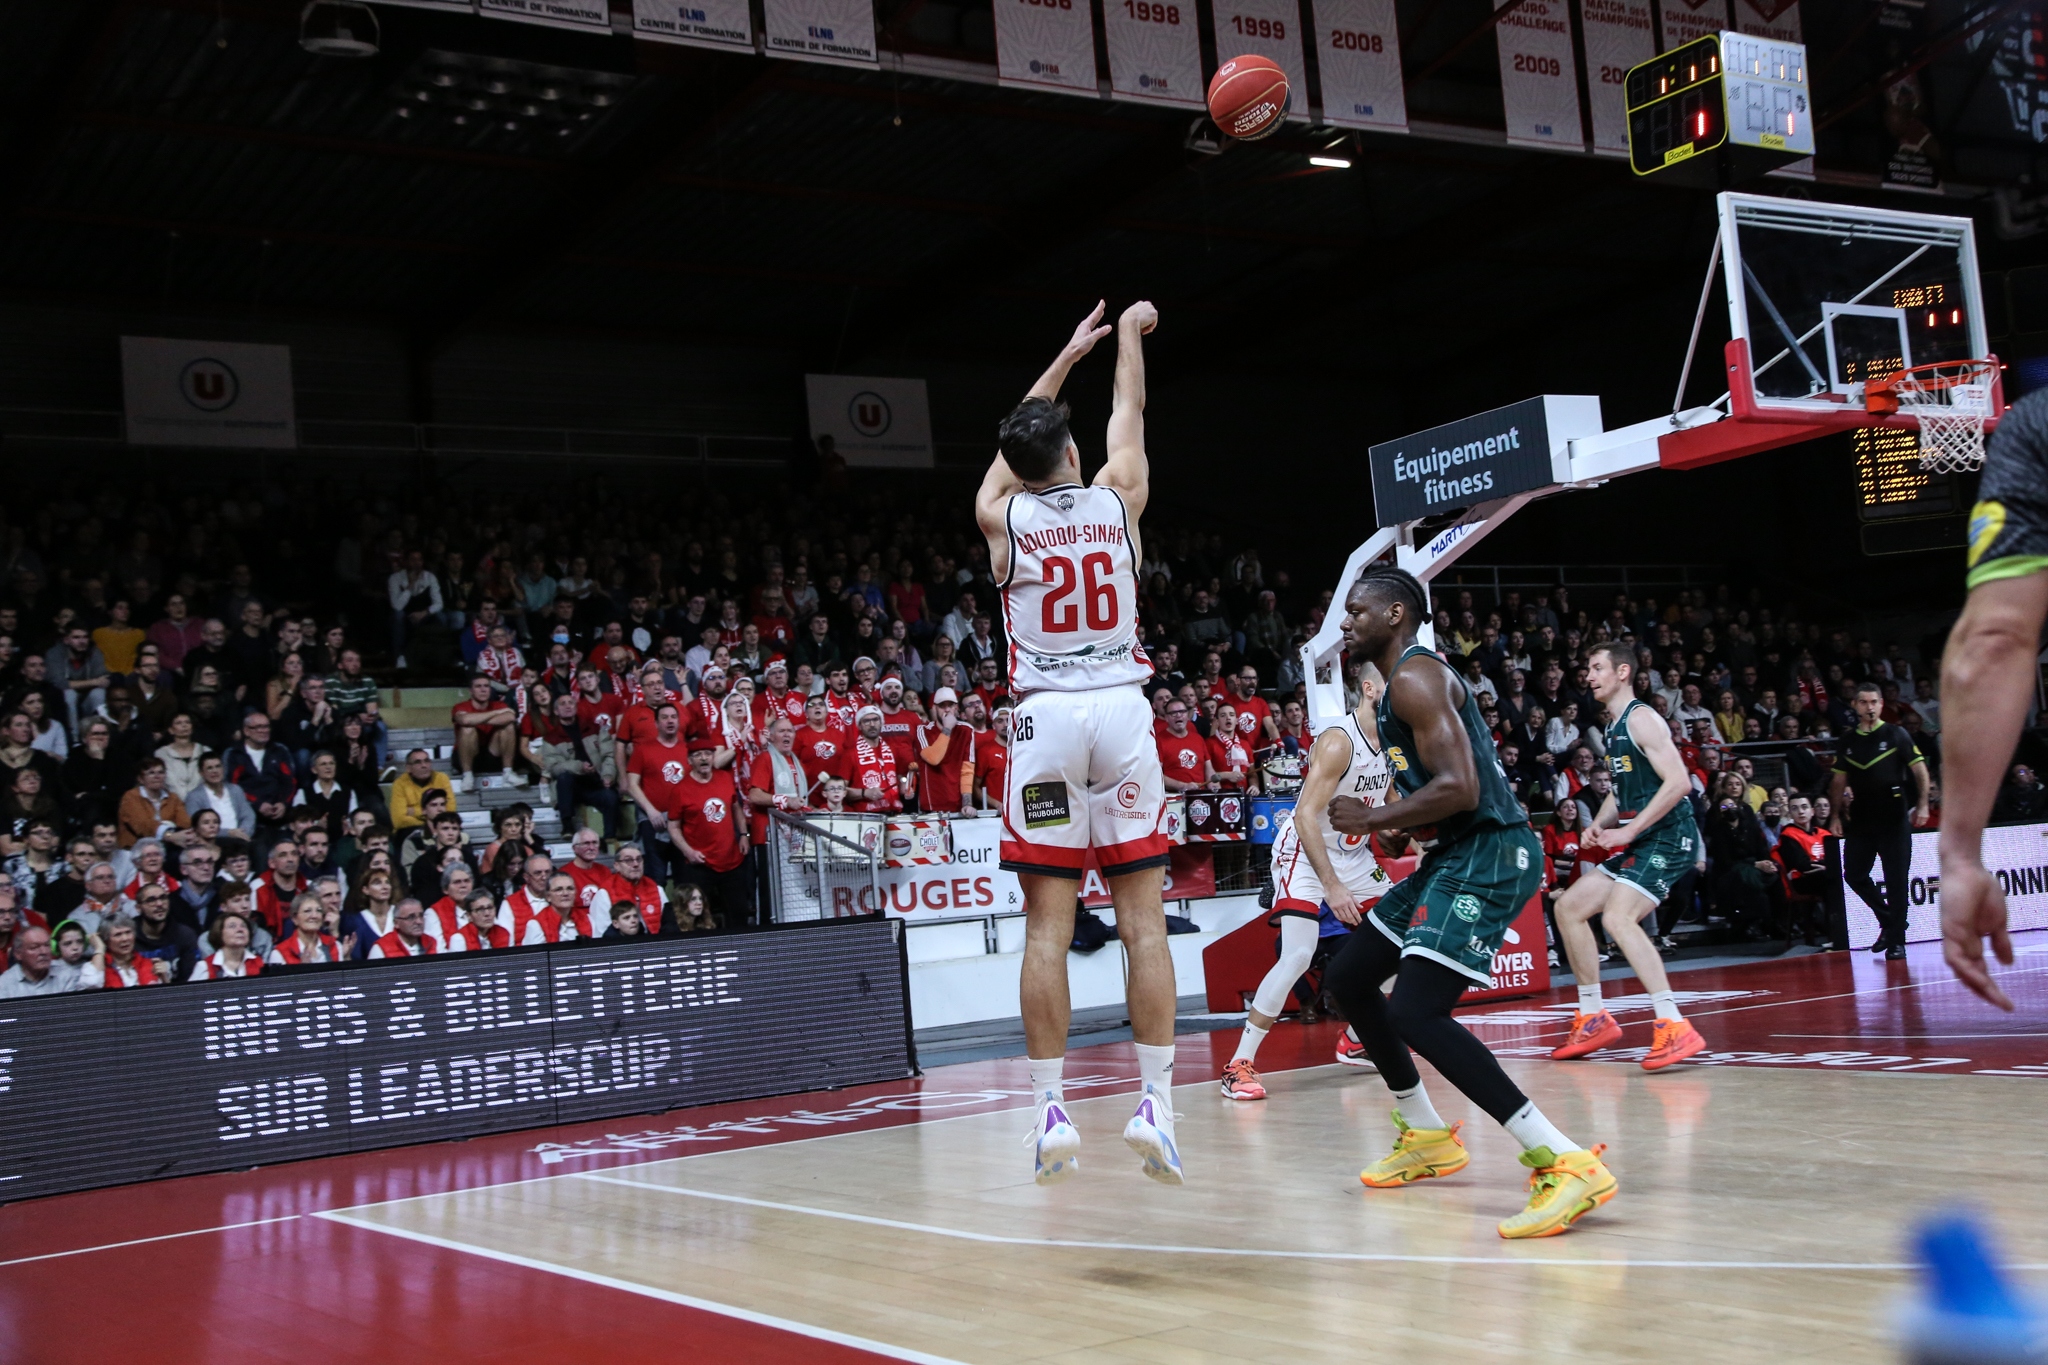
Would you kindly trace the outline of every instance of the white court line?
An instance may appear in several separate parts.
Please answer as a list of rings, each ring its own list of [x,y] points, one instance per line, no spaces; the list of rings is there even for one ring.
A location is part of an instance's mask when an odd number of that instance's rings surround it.
[[[1582,1259],[1527,1256],[1457,1256],[1390,1253],[1329,1252],[1282,1249],[1238,1248],[1019,1237],[970,1231],[621,1178],[587,1171],[576,1176],[581,1180],[914,1232],[972,1242],[1042,1248],[1260,1258],[1326,1260],[1347,1262],[1609,1268],[1644,1268],[1900,1272],[1918,1269],[1916,1263],[1658,1260],[1623,1258]],[[2005,1268],[2026,1271],[2048,1270],[2048,1263],[2014,1265]]]
[[[287,1215],[278,1217],[190,1230],[125,1241],[71,1249],[0,1261],[0,1268],[8,1267],[108,1250],[118,1249],[195,1236],[294,1221],[304,1215]]]
[[[594,1284],[892,1358],[924,1365],[963,1365],[952,1358],[930,1354],[808,1324],[547,1261],[356,1218],[337,1210],[308,1215],[361,1229]]]

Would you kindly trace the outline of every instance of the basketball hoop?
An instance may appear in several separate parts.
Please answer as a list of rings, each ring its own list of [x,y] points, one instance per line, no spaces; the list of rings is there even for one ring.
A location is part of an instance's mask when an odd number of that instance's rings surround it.
[[[1915,419],[1918,428],[1922,468],[1931,472],[1950,473],[1980,469],[1985,455],[1984,423],[1989,416],[1998,363],[1987,358],[1918,365],[1869,384],[1865,394],[1866,409],[1873,413],[1906,415]]]

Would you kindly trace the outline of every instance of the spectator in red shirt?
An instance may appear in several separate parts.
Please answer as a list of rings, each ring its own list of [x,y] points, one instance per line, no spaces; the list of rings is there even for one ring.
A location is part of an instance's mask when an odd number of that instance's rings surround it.
[[[789,688],[789,666],[783,659],[774,659],[767,664],[764,673],[764,689],[754,700],[755,724],[765,732],[771,714],[780,714],[789,719],[793,727],[804,724],[805,699]]]
[[[489,891],[480,890],[472,893],[466,905],[466,921],[456,930],[447,950],[453,952],[500,949],[512,946],[510,929],[498,923],[498,904]]]
[[[827,703],[832,722],[850,734],[857,729],[857,712],[862,703],[849,693],[851,672],[842,664],[835,664],[826,671]]]
[[[563,873],[571,877],[577,887],[579,905],[596,925],[608,920],[610,904],[621,892],[612,870],[597,862],[601,844],[599,835],[585,826],[577,829],[571,841],[572,861],[564,866]]]
[[[886,587],[885,599],[891,617],[914,626],[921,626],[925,620],[926,592],[924,586],[916,582],[914,564],[907,558],[903,558],[897,566],[897,579]]]
[[[726,928],[738,927],[753,916],[753,866],[749,856],[750,844],[740,797],[731,772],[712,768],[713,749],[700,739],[689,750],[689,771],[677,788],[667,818],[669,836],[683,861],[677,879],[704,887]]]
[[[800,813],[808,802],[810,781],[794,751],[795,730],[786,716],[777,715],[769,723],[766,748],[753,759],[747,778],[747,800],[751,811],[752,839],[758,850],[764,852],[768,841],[769,809]]]
[[[514,774],[517,737],[516,715],[512,707],[494,699],[491,679],[480,674],[471,679],[468,698],[453,707],[451,718],[455,729],[458,790],[466,792],[475,789],[474,767],[479,754],[487,749],[497,757],[504,772]],[[525,786],[524,775],[513,775],[512,786]]]
[[[981,658],[974,668],[975,682],[972,694],[979,697],[985,707],[992,710],[997,698],[1005,693],[1000,674],[1000,663],[995,656]]]
[[[1237,735],[1253,753],[1270,746],[1279,736],[1270,705],[1257,695],[1259,677],[1256,668],[1246,663],[1231,680],[1235,695],[1231,700],[1236,714]]]
[[[933,696],[933,721],[917,727],[916,740],[919,774],[920,808],[927,812],[948,814],[968,810],[976,748],[976,732],[960,718],[960,703],[951,689],[941,688]]]
[[[1227,702],[1218,704],[1212,726],[1212,733],[1207,743],[1207,777],[1212,786],[1219,788],[1246,788],[1250,785],[1252,766],[1250,747],[1240,735],[1236,725],[1237,715],[1236,708]]]
[[[1009,755],[1008,743],[1013,713],[1013,707],[1005,701],[995,708],[990,727],[978,735],[975,752],[975,780],[981,808],[985,810],[1001,810],[1003,800]]]
[[[764,648],[773,653],[786,651],[794,637],[794,630],[785,598],[779,591],[771,590],[762,594],[760,611],[753,617],[751,622],[758,630]]]
[[[426,934],[426,911],[417,898],[407,897],[398,902],[393,913],[393,928],[370,947],[366,957],[373,959],[395,958],[428,955],[439,951],[436,942]]]
[[[657,710],[663,704],[677,705],[679,732],[686,730],[687,724],[680,700],[671,696],[667,690],[659,662],[651,662],[642,668],[637,681],[637,689],[640,699],[626,706],[616,724],[613,736],[623,748],[616,756],[622,770],[630,763],[632,748],[654,737]]]
[[[645,875],[645,856],[637,844],[622,844],[615,854],[613,872],[618,899],[614,902],[614,910],[627,903],[635,906],[649,936],[675,932],[674,922],[668,911],[669,900],[665,888],[653,878]]]
[[[521,946],[572,941],[579,938],[595,938],[591,917],[578,902],[578,891],[575,879],[565,872],[553,872],[547,876],[546,903],[534,914],[526,918],[523,932],[517,938]]]
[[[268,870],[256,880],[255,912],[259,920],[274,938],[281,939],[290,933],[288,918],[295,899],[306,891],[306,885],[299,875],[300,853],[295,841],[285,837],[272,846],[268,860]]]
[[[717,746],[714,757],[714,767],[731,769],[739,781],[751,770],[753,759],[761,752],[763,741],[754,728],[751,698],[743,691],[735,691],[725,697],[719,727],[712,737]]]
[[[902,810],[904,801],[914,791],[914,778],[898,770],[893,751],[881,737],[882,712],[878,706],[864,705],[857,712],[858,733],[852,740],[844,769],[859,809],[866,812],[893,812]],[[941,689],[940,695],[951,689]]]
[[[425,920],[426,931],[434,940],[439,951],[450,951],[456,934],[465,922],[464,906],[475,890],[475,875],[466,863],[457,862],[442,871],[443,896],[430,905]]]
[[[903,704],[905,690],[903,680],[898,676],[892,675],[881,679],[877,686],[878,695],[874,703],[882,713],[881,737],[890,747],[896,759],[899,773],[910,773],[916,770],[914,764],[920,746],[918,735],[921,717]]]
[[[349,949],[326,930],[327,909],[318,895],[309,892],[293,898],[290,908],[291,931],[278,939],[266,958],[266,966],[291,966],[313,963],[333,963],[343,961]]]
[[[879,667],[873,658],[864,655],[855,660],[852,669],[851,696],[858,705],[875,705],[879,703],[878,689]]]
[[[728,688],[728,671],[720,664],[710,663],[700,671],[701,690],[695,699],[684,706],[681,723],[685,737],[704,737],[716,743],[725,729],[723,711]]]
[[[1157,743],[1165,789],[1169,794],[1200,789],[1205,785],[1208,742],[1189,728],[1190,711],[1187,702],[1177,697],[1167,703],[1165,710],[1166,733],[1158,738]]]
[[[1300,702],[1291,699],[1283,703],[1277,727],[1277,740],[1283,751],[1306,758],[1312,746],[1313,738],[1306,723],[1305,709]]]
[[[805,725],[794,734],[794,752],[814,785],[830,774],[845,777],[845,766],[851,747],[849,733],[830,719],[830,699],[823,692],[809,696],[805,710]]]
[[[680,735],[680,710],[672,700],[664,700],[654,710],[655,732],[635,746],[624,779],[626,793],[642,813],[637,834],[647,865],[660,880],[677,874],[683,855],[672,839],[672,812],[679,798],[680,787],[690,767],[690,744]]]

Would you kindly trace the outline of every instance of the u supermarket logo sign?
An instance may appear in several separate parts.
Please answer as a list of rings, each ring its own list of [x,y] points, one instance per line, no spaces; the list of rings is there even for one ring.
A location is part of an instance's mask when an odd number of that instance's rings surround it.
[[[872,438],[886,434],[892,423],[893,417],[890,405],[883,397],[872,391],[861,391],[850,400],[848,408],[849,421],[861,435]]]
[[[233,406],[239,395],[239,381],[233,369],[223,362],[210,358],[202,358],[188,363],[180,374],[179,385],[181,395],[192,407],[205,412],[219,412]]]

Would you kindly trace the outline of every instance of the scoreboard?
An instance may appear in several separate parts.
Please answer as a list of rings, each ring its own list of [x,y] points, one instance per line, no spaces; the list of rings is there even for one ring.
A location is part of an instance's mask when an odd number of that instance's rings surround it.
[[[1637,175],[1711,185],[1752,176],[1813,154],[1814,132],[1804,45],[1724,31],[1698,39],[1630,69],[1624,80],[1631,168]]]

